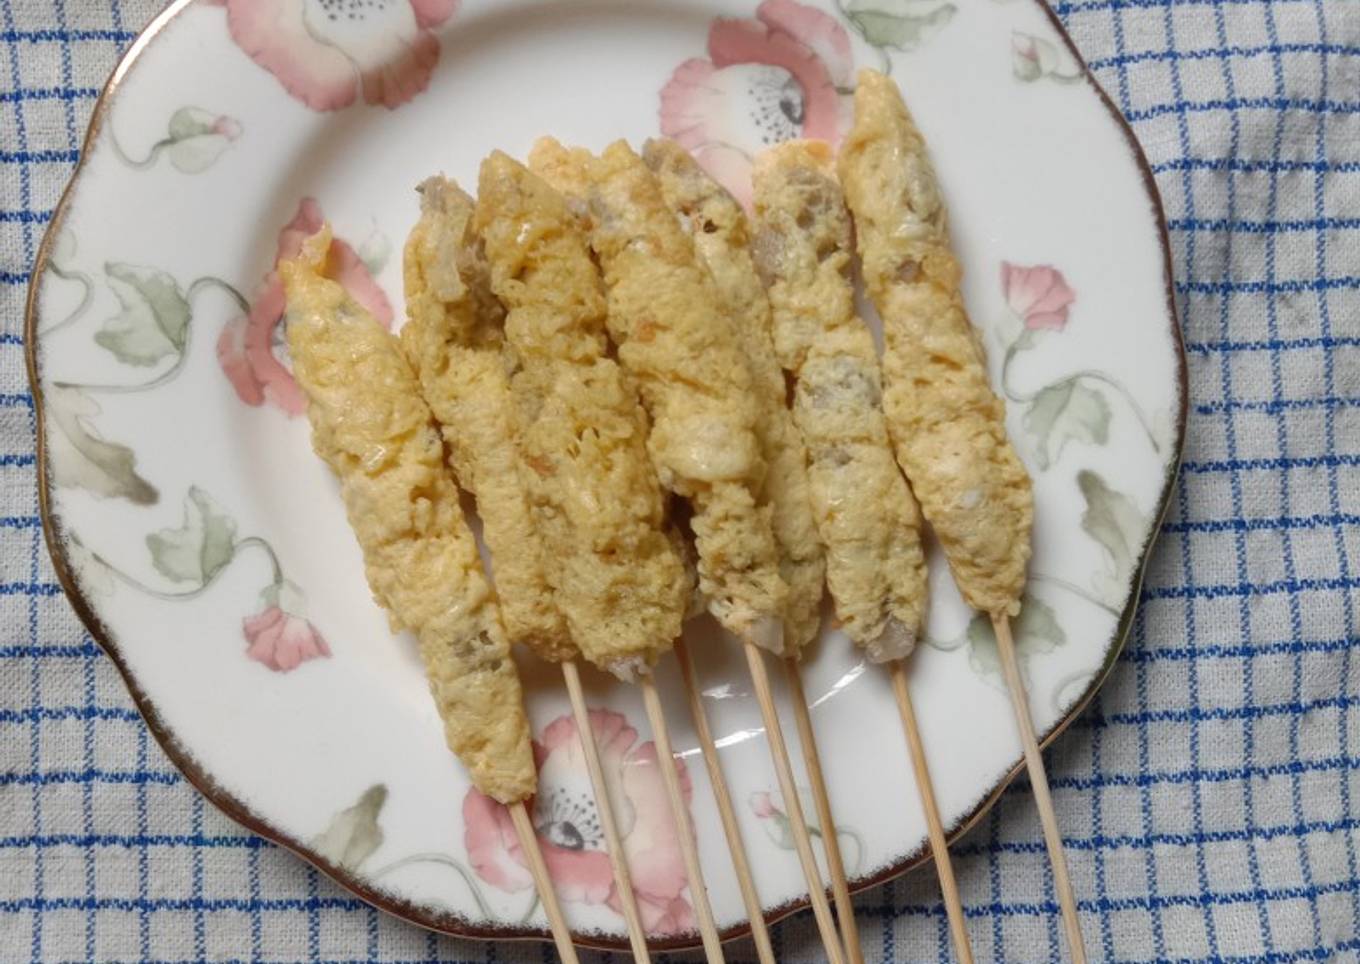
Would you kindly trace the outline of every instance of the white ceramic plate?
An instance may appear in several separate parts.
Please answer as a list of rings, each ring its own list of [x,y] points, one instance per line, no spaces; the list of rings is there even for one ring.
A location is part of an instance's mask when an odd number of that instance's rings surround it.
[[[189,778],[230,815],[310,860],[367,900],[420,924],[465,936],[536,937],[546,933],[526,873],[512,855],[505,815],[478,795],[446,749],[410,638],[394,637],[370,597],[333,482],[313,454],[282,344],[276,258],[327,217],[340,237],[346,283],[383,318],[401,319],[399,248],[417,213],[413,185],[439,170],[472,184],[479,159],[495,147],[521,155],[541,133],[592,147],[665,133],[679,138],[739,192],[760,138],[841,135],[856,66],[891,69],[929,139],[948,200],[972,315],[990,347],[993,379],[1007,397],[1011,432],[1035,479],[1036,525],[1031,599],[1018,630],[1039,730],[1053,734],[1088,699],[1116,655],[1135,603],[1143,558],[1163,508],[1181,440],[1184,375],[1157,197],[1132,138],[1038,2],[751,0],[468,0],[393,0],[372,4],[287,0],[175,3],[134,46],[99,103],[82,163],[43,246],[30,303],[28,344],[40,415],[44,515],[59,575],[77,609],[120,668],[158,739]],[[857,887],[882,880],[919,862],[926,833],[887,680],[829,626],[806,672],[842,843]],[[911,683],[945,820],[958,829],[978,818],[1016,768],[1021,754],[989,633],[964,609],[937,554],[932,560],[931,640],[913,658]],[[688,630],[763,899],[772,918],[806,899],[749,681],[731,645],[702,620]],[[558,677],[523,659],[530,706],[554,803],[536,813],[571,923],[583,943],[616,947],[622,938],[601,841],[589,837],[590,796]],[[692,910],[636,692],[595,676],[588,696],[617,734],[605,762],[622,795],[626,835],[647,917],[663,944],[691,944]],[[659,669],[670,720],[693,782],[693,814],[719,923],[732,936],[744,930],[742,905],[672,662]]]

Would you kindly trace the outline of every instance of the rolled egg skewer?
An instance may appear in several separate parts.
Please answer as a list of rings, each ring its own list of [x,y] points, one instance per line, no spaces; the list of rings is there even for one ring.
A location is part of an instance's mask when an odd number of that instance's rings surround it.
[[[550,573],[574,634],[588,659],[624,679],[639,682],[653,732],[708,960],[724,960],[666,723],[650,671],[680,632],[691,589],[678,542],[666,530],[664,497],[646,450],[646,421],[630,379],[607,353],[604,295],[588,246],[564,197],[517,162],[498,151],[482,164],[476,222],[492,269],[491,286],[508,308],[506,338],[517,359],[514,389],[526,417],[524,453],[530,497],[549,549]]]
[[[882,407],[882,379],[871,333],[856,312],[851,274],[852,228],[828,147],[820,142],[795,141],[773,147],[758,157],[754,180],[757,230],[753,247],[756,266],[765,282],[772,310],[774,343],[779,362],[794,381],[792,416],[808,449],[811,500],[826,553],[827,579],[842,629],[875,663],[883,663],[909,656],[922,629],[927,601],[927,573],[920,533],[921,513],[894,460]]]
[[[700,588],[714,617],[735,636],[783,655],[782,615],[789,590],[781,576],[769,505],[760,499],[765,468],[755,430],[758,414],[746,360],[720,309],[712,281],[695,261],[693,244],[667,207],[653,175],[627,144],[617,141],[596,158],[546,138],[537,142],[529,160],[532,169],[569,198],[574,197],[589,226],[590,243],[600,262],[608,297],[608,326],[622,365],[633,377],[652,423],[647,447],[662,486],[688,500],[692,506]]]
[[[545,138],[535,144],[530,165],[577,203],[604,275],[609,298],[609,328],[623,365],[635,376],[653,424],[648,447],[662,484],[691,503],[700,585],[714,617],[742,641],[780,786],[794,828],[806,826],[760,646],[784,654],[782,620],[789,590],[779,572],[779,553],[763,488],[765,466],[756,429],[760,412],[747,360],[709,274],[697,261],[692,240],[667,206],[660,184],[641,158],[621,141],[609,146],[599,158]],[[844,956],[808,835],[794,831],[794,841],[826,953],[833,964],[841,964]]]
[[[513,359],[504,336],[505,308],[491,291],[491,270],[473,225],[475,202],[453,182],[436,176],[420,186],[422,214],[404,249],[404,272],[408,319],[401,332],[401,342],[420,380],[423,393],[441,427],[456,477],[476,499],[504,613],[518,613],[519,639],[547,661],[559,662],[581,740],[608,854],[635,959],[648,962],[646,935],[603,771],[575,660],[579,655],[549,579],[545,547],[526,492],[527,471],[521,459],[522,419],[510,382]]]
[[[790,589],[784,616],[785,638],[784,667],[817,816],[848,960],[856,964],[863,961],[858,929],[817,742],[802,681],[800,657],[819,630],[825,571],[822,546],[814,518],[806,449],[786,402],[786,380],[774,353],[770,304],[750,252],[751,229],[741,205],[700,167],[686,150],[672,140],[652,139],[644,146],[643,159],[656,175],[667,204],[689,230],[698,259],[710,275],[750,368],[759,415],[755,428],[767,468],[762,495],[772,508],[772,525],[779,551],[780,571]],[[821,888],[820,878],[809,886]]]
[[[560,194],[518,162],[497,151],[482,164],[476,222],[491,265],[493,289],[507,307],[505,338],[517,361],[512,387],[524,413],[523,459],[529,497],[547,544],[550,576],[574,637],[589,661],[628,681],[648,673],[680,632],[688,599],[688,581],[677,545],[666,531],[666,502],[646,450],[647,424],[631,379],[608,354],[604,293],[585,238]]]
[[[510,808],[563,961],[577,961],[557,898],[546,876],[523,803],[536,790],[536,777],[520,683],[492,591],[483,573],[476,545],[461,508],[458,490],[445,465],[444,445],[412,371],[397,342],[325,270],[332,240],[328,226],[305,242],[298,257],[280,265],[289,307],[288,338],[297,380],[307,396],[315,450],[337,476],[350,524],[361,547],[369,586],[396,628],[415,632],[431,692],[444,725],[446,742],[468,769],[475,787]]]
[[[865,70],[859,74],[853,128],[840,149],[839,171],[856,224],[865,285],[884,322],[884,407],[898,459],[940,541],[964,601],[991,616],[1043,828],[1072,958],[1086,961],[1081,928],[1047,780],[1011,638],[1009,619],[1019,613],[1030,552],[1033,505],[1030,479],[1006,435],[1004,405],[991,389],[980,345],[967,316],[960,290],[960,268],[951,248],[946,210],[925,142],[912,119],[895,82],[875,71]]]
[[[834,169],[834,155],[825,143],[796,141],[772,147],[758,158],[755,172],[756,258],[773,307],[774,331],[781,362],[794,380],[794,415],[808,444],[818,522],[828,550],[829,583],[842,627],[874,662],[887,664],[892,677],[959,961],[973,960],[966,925],[923,748],[905,682],[905,662],[922,630],[928,591],[919,509],[895,462],[881,407],[881,374],[871,334],[855,310],[851,267],[853,242],[850,218]]]
[[[471,228],[474,201],[455,184],[441,177],[431,177],[420,186],[422,215],[408,238],[402,258],[408,317],[399,334],[403,349],[419,379],[423,395],[441,429],[452,468],[461,487],[474,496],[489,550],[503,619],[510,643],[522,643],[551,662],[573,659],[578,653],[547,577],[544,553],[520,479],[520,421],[513,399],[502,330],[505,310],[490,290],[489,269]]]
[[[796,657],[818,635],[825,570],[823,551],[813,516],[804,444],[787,406],[784,375],[774,355],[769,304],[749,251],[750,229],[741,205],[702,169],[685,149],[670,139],[652,139],[644,146],[643,159],[656,176],[667,204],[688,228],[698,261],[707,270],[748,367],[757,412],[754,428],[766,468],[759,500],[770,507],[780,574],[789,589],[783,615],[785,656]]]

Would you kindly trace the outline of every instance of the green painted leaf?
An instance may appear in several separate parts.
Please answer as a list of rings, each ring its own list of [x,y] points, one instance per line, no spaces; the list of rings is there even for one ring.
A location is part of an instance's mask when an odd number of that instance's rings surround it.
[[[1023,425],[1036,441],[1035,455],[1041,469],[1046,469],[1055,463],[1069,440],[1076,440],[1103,446],[1108,441],[1111,412],[1108,402],[1100,391],[1083,385],[1077,378],[1069,378],[1045,387],[1033,399],[1023,418]]]
[[[219,135],[210,133],[205,135],[192,137],[178,141],[167,148],[167,155],[172,165],[184,174],[196,174],[209,169],[232,144],[228,139]]]
[[[358,248],[357,252],[361,260],[372,275],[377,276],[389,261],[392,253],[392,244],[390,238],[384,233],[375,229]]]
[[[68,533],[63,541],[64,554],[67,562],[75,576],[82,592],[88,598],[105,598],[113,593],[115,586],[109,567],[94,553],[85,546],[73,533]]]
[[[167,357],[180,354],[185,346],[191,314],[190,306],[175,280],[164,271],[128,264],[110,263],[104,266],[108,282],[122,307],[120,313],[107,320],[94,340],[124,363],[144,367],[153,365]]]
[[[1077,483],[1087,507],[1081,518],[1082,529],[1099,543],[1106,553],[1106,572],[1093,575],[1093,588],[1114,605],[1123,604],[1147,534],[1147,517],[1128,496],[1110,487],[1098,473],[1085,469],[1077,475]]]
[[[1012,624],[1016,653],[1023,670],[1023,662],[1027,657],[1049,652],[1067,643],[1067,637],[1052,607],[1032,595],[1026,594],[1022,602],[1022,609]],[[970,623],[967,632],[970,648],[970,664],[974,671],[999,683],[1002,673],[996,640],[989,615],[977,614]]]
[[[58,268],[65,268],[73,261],[77,248],[77,244],[75,236],[69,228],[63,226],[54,237],[49,250],[48,260],[51,265]]]
[[[378,822],[389,791],[384,784],[375,784],[364,791],[355,804],[338,812],[323,832],[310,840],[308,845],[318,854],[336,866],[351,871],[358,869],[382,844],[385,836]]]
[[[139,505],[152,505],[160,499],[157,490],[136,472],[136,455],[127,446],[104,440],[90,421],[101,413],[100,405],[76,388],[49,386],[44,393],[45,412],[49,429],[46,437],[53,484],[57,486],[79,488],[105,498],[122,498]]]
[[[213,132],[217,116],[200,108],[189,106],[178,109],[171,117],[168,126],[168,133],[171,140],[179,141]]]
[[[909,51],[919,46],[945,26],[958,11],[953,3],[936,4],[933,0],[850,0],[845,7],[845,13],[868,43],[877,47]]]
[[[176,529],[165,529],[147,536],[146,540],[155,568],[172,581],[204,585],[234,558],[236,525],[205,492],[193,486],[186,497],[183,525]]]

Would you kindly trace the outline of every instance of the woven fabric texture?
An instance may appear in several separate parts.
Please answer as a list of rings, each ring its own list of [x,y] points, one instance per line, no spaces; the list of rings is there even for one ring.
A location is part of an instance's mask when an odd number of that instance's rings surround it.
[[[1156,549],[1131,640],[1106,688],[1049,755],[1050,775],[1093,960],[1254,961],[1355,960],[1360,952],[1360,667],[1356,666],[1360,541],[1360,5],[1351,0],[1072,0],[1054,8],[1142,143],[1164,199],[1190,370],[1189,434],[1182,477]],[[65,603],[44,551],[35,484],[34,413],[24,369],[23,300],[35,250],[75,162],[93,101],[118,58],[160,6],[153,0],[0,0],[0,961],[509,962],[553,960],[543,945],[485,945],[436,937],[371,910],[286,853],[252,836],[212,809],[174,770],[147,733],[114,671]],[[981,960],[1058,961],[1060,924],[1032,795],[1021,781],[955,852],[973,944]],[[863,894],[856,900],[869,960],[942,962],[952,957],[935,880],[925,872]],[[774,929],[780,961],[822,959],[812,922],[805,914]],[[750,945],[736,944],[729,961],[754,961]]]

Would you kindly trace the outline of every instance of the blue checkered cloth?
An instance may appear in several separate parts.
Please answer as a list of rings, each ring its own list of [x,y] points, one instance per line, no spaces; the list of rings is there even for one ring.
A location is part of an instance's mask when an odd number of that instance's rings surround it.
[[[1158,544],[1129,646],[1101,696],[1050,754],[1050,771],[1092,959],[1112,961],[1328,961],[1360,958],[1360,669],[1354,666],[1360,537],[1360,5],[1352,0],[1074,0],[1055,8],[1141,140],[1164,198],[1190,362],[1190,432],[1181,483]],[[34,475],[33,406],[24,374],[22,308],[30,263],[79,148],[85,122],[107,73],[157,7],[153,0],[0,0],[0,961],[507,962],[552,960],[544,946],[475,944],[436,937],[372,911],[287,854],[245,832],[203,802],[170,765],[139,720],[114,671],[65,604],[43,551]],[[1030,788],[1020,782],[955,852],[964,901],[979,959],[1046,962],[1060,957],[1058,912]],[[858,898],[867,957],[875,961],[948,961],[947,925],[933,878],[922,873]],[[774,929],[780,961],[820,961],[819,943],[806,915]],[[737,945],[733,960],[753,960],[749,946]]]

